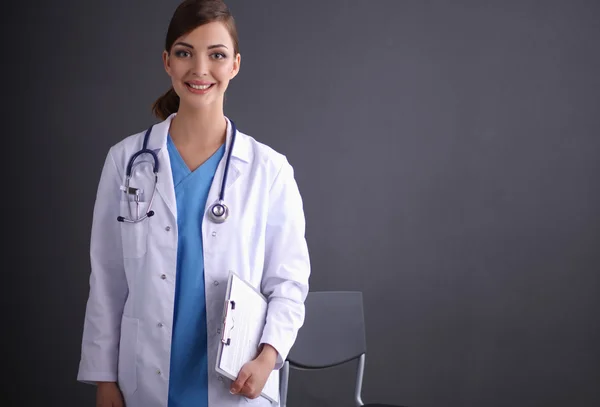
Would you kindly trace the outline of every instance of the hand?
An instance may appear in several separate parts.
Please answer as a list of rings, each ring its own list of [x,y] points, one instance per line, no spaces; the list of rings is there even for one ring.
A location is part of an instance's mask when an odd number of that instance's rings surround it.
[[[232,394],[238,394],[253,399],[259,397],[269,376],[273,370],[277,359],[277,351],[270,345],[264,344],[260,354],[253,360],[245,364],[240,371],[236,379],[232,384],[230,390]]]
[[[116,383],[112,382],[98,382],[97,385],[96,403],[96,407],[125,407],[124,401],[119,388]]]

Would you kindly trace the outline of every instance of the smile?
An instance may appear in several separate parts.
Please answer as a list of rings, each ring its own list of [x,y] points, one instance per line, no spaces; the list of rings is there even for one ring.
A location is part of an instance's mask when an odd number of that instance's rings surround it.
[[[187,83],[188,86],[194,89],[199,90],[205,90],[212,86],[213,86],[213,84],[201,85],[197,85],[189,83]]]
[[[215,84],[214,83],[210,84],[195,84],[186,82],[186,85],[188,89],[191,93],[198,94],[204,94],[210,91]]]

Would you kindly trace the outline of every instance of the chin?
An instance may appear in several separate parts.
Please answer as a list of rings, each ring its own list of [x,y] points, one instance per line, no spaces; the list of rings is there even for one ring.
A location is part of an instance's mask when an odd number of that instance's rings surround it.
[[[185,104],[190,107],[194,109],[200,109],[212,106],[216,104],[218,100],[214,98],[204,98],[206,99],[198,98],[189,98],[189,97],[185,99]]]
[[[191,93],[185,89],[181,89],[179,94],[180,101],[193,108],[200,108],[213,105],[221,100],[223,100],[223,96],[220,94],[210,92],[206,94],[195,94]],[[217,89],[212,89],[213,92]]]

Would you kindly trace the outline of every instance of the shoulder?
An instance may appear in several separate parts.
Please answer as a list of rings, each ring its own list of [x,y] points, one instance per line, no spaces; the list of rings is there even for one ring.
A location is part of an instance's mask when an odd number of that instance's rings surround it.
[[[291,213],[302,213],[302,199],[296,179],[294,169],[285,154],[266,144],[246,134],[237,132],[240,136],[241,144],[245,144],[250,158],[249,164],[251,168],[249,172],[249,188],[261,194],[263,202],[269,202],[271,215],[283,219]]]
[[[131,156],[141,149],[145,135],[148,129],[145,129],[126,136],[109,147],[108,154],[118,168],[125,168]]]
[[[236,143],[239,143],[240,148],[239,152],[240,158],[252,163],[253,166],[262,168],[271,173],[279,173],[283,167],[290,166],[287,156],[284,153],[279,151],[267,144],[258,140],[252,136],[238,130],[236,139]]]
[[[112,145],[109,149],[112,154],[118,154],[122,152],[126,152],[134,149],[137,150],[141,149],[141,148],[145,134],[148,129],[144,129],[144,130],[128,135],[123,138],[119,141]]]
[[[248,153],[249,164],[251,168],[250,173],[250,177],[253,188],[261,189],[268,192],[268,199],[278,201],[285,200],[285,205],[290,205],[301,200],[295,176],[295,171],[285,154],[277,150],[271,146],[257,140],[253,137],[238,131],[240,138],[240,144],[244,144]]]

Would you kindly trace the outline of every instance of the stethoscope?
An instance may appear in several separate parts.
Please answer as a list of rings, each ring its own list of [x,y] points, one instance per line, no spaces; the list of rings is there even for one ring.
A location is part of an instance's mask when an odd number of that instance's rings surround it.
[[[133,196],[133,200],[136,204],[136,213],[134,217],[131,206],[129,204],[129,217],[121,216],[116,217],[119,222],[136,223],[153,216],[155,213],[151,208],[155,195],[158,178],[159,162],[156,152],[147,148],[148,141],[153,125],[145,133],[142,149],[138,151],[131,156],[126,169],[126,175],[125,184],[120,187],[121,191],[125,192],[127,201],[130,201],[130,196]],[[131,187],[130,184],[132,169],[136,159],[143,154],[151,154],[153,161],[154,184],[152,194],[146,212],[140,217],[140,196],[143,191],[138,188]],[[232,129],[232,135],[230,145],[227,154],[226,162],[218,201],[214,203],[210,206],[207,214],[209,219],[213,222],[219,224],[225,222],[229,215],[229,209],[224,201],[225,189],[231,155],[234,146],[236,134],[236,128],[234,122],[230,120]]]

